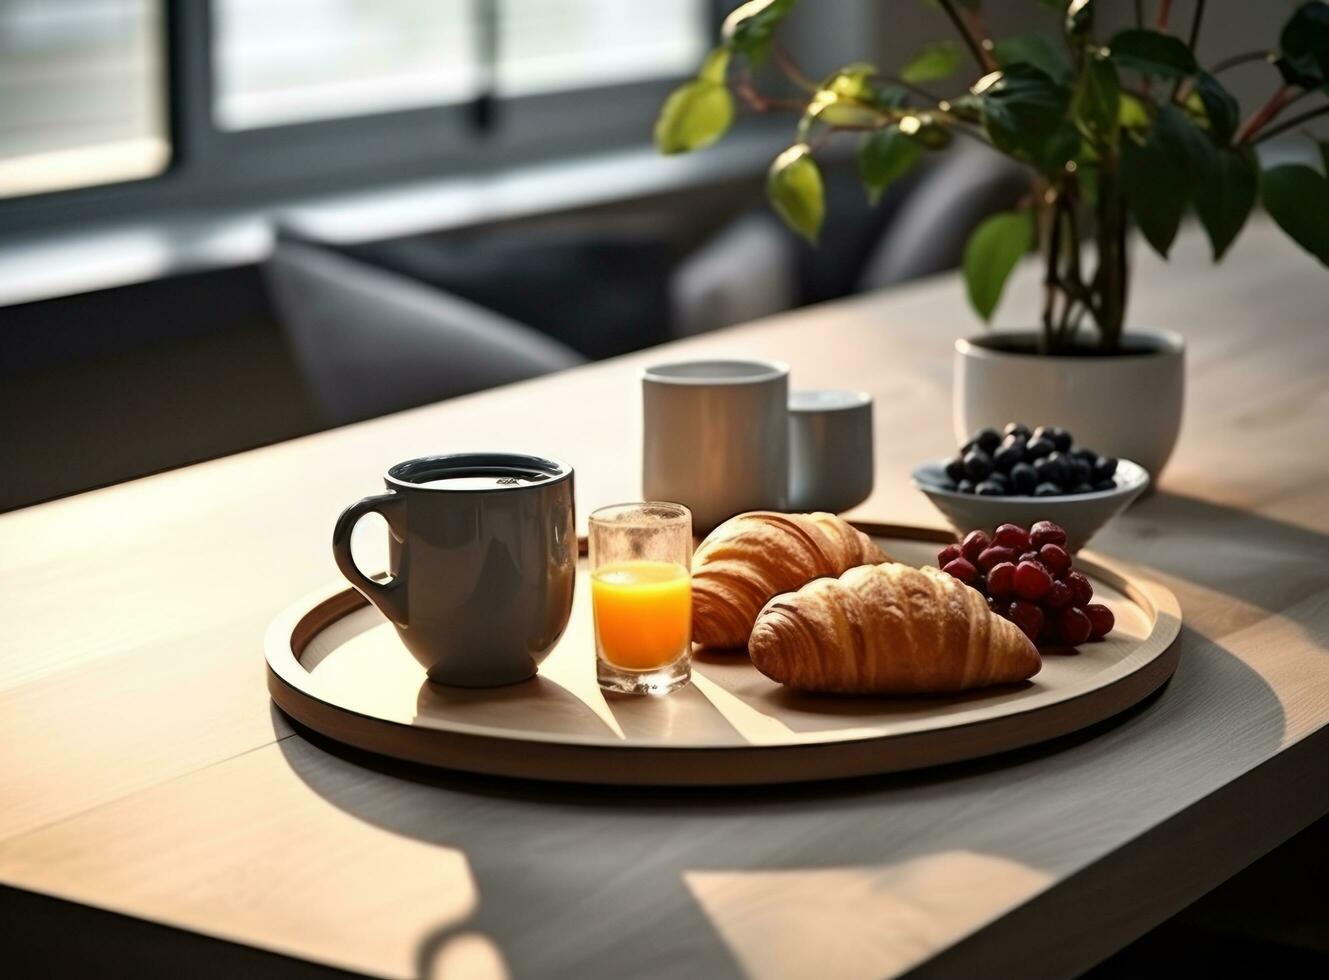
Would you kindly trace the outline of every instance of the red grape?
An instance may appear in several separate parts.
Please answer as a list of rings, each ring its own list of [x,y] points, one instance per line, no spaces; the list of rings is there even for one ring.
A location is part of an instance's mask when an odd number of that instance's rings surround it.
[[[1023,528],[1013,523],[1006,523],[997,527],[993,535],[993,542],[998,545],[1013,549],[1017,554],[1029,550],[1030,546],[1029,533]]]
[[[962,557],[952,560],[942,570],[966,584],[973,582],[977,576],[977,568],[967,559]]]
[[[1031,561],[1041,563],[1040,556],[1036,550],[1031,550],[1020,554],[1019,561]]]
[[[1061,581],[1054,581],[1042,598],[1043,604],[1051,609],[1056,610],[1062,609],[1070,605],[1073,599],[1071,591],[1068,585]]]
[[[961,547],[957,542],[946,546],[939,551],[937,558],[938,566],[943,568],[952,561],[963,556]]]
[[[987,604],[990,611],[998,616],[1007,617],[1009,614],[1009,601],[1005,599],[996,597],[989,595],[987,598]]]
[[[1065,530],[1051,521],[1040,521],[1033,524],[1030,530],[1031,541],[1035,547],[1040,547],[1045,544],[1065,545],[1067,539]]]
[[[1015,585],[1016,591],[1023,599],[1037,600],[1043,597],[1051,586],[1053,581],[1047,570],[1041,564],[1030,561],[1021,561],[1015,570]]]
[[[1016,566],[1010,562],[1002,562],[989,569],[987,577],[987,590],[989,595],[1000,598],[1010,597],[1015,592],[1015,578]]]
[[[1054,575],[1068,571],[1072,563],[1070,555],[1062,546],[1055,544],[1044,544],[1039,550],[1039,557],[1042,562]]]
[[[1091,620],[1084,610],[1076,607],[1070,607],[1060,612],[1058,620],[1058,636],[1061,641],[1071,646],[1076,646],[1086,641],[1091,633]]]
[[[1087,577],[1077,571],[1072,571],[1066,576],[1065,580],[1071,591],[1073,602],[1076,606],[1085,606],[1093,596],[1093,588]]]
[[[1044,627],[1045,620],[1043,612],[1037,605],[1029,601],[1017,599],[1010,604],[1009,619],[1032,641],[1036,641]]]
[[[1106,605],[1095,603],[1086,604],[1084,609],[1091,623],[1091,638],[1100,639],[1112,630],[1115,624],[1115,618],[1113,612]]]
[[[979,553],[977,565],[985,571],[989,571],[994,566],[1001,563],[1013,563],[1016,558],[1015,552],[1010,548],[999,546],[992,546]]]
[[[961,546],[963,557],[972,563],[977,561],[979,554],[989,546],[990,540],[987,534],[981,530],[973,530],[966,535]]]

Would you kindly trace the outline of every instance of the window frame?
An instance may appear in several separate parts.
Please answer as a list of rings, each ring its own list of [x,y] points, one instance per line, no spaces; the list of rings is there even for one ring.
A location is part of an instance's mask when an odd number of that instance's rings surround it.
[[[184,209],[221,210],[269,205],[314,195],[421,178],[488,173],[495,169],[645,144],[659,103],[682,78],[677,77],[494,100],[493,105],[453,104],[239,130],[221,130],[213,119],[212,0],[162,0],[166,119],[172,154],[163,172],[142,179],[0,199],[0,217],[7,232],[55,231],[73,226],[166,216]],[[711,0],[705,9],[712,37],[731,1]]]

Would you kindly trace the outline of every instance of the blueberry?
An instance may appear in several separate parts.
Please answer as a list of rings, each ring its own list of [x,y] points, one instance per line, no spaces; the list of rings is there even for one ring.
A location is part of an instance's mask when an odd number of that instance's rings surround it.
[[[963,461],[966,474],[975,481],[980,481],[986,478],[992,471],[992,460],[982,449],[972,449],[964,456]]]
[[[986,453],[990,454],[996,450],[1001,441],[1001,435],[996,429],[988,427],[980,430],[974,434],[972,441],[975,444]]]
[[[1021,462],[1012,467],[1009,475],[1011,483],[1016,493],[1023,495],[1031,494],[1038,482],[1036,470],[1032,464]]]
[[[1070,467],[1072,482],[1078,484],[1091,482],[1092,468],[1090,463],[1081,458],[1070,457]]]
[[[1039,482],[1047,482],[1057,484],[1065,483],[1065,467],[1059,455],[1054,453],[1050,455],[1035,461],[1034,466]]]
[[[989,479],[978,484],[975,491],[977,495],[986,496],[1001,496],[1005,494],[1005,490],[998,484]]]
[[[1052,443],[1053,427],[1040,425],[1033,429],[1030,439],[1030,442],[1041,439],[1046,439]]]
[[[1094,487],[1088,483],[1078,483],[1071,487],[1068,492],[1074,494],[1093,493]]]
[[[994,483],[1002,488],[1003,492],[1009,492],[1010,488],[1010,481],[1007,475],[1000,472],[994,472],[987,477],[987,481]]]
[[[1092,466],[1099,458],[1098,454],[1092,449],[1081,447],[1072,450],[1071,455],[1077,458],[1085,460]]]
[[[1116,471],[1118,463],[1117,459],[1109,457],[1101,457],[1093,464],[1092,471],[1092,475],[1095,482],[1112,479]]]
[[[1053,483],[1049,482],[1042,482],[1037,485],[1033,495],[1036,497],[1042,497],[1059,496],[1062,492],[1060,487]]]
[[[1032,460],[1041,458],[1046,456],[1055,450],[1055,446],[1051,440],[1040,437],[1036,434],[1028,443],[1026,447],[1026,458]]]
[[[955,456],[946,461],[944,468],[947,478],[956,483],[965,478],[966,474],[965,464],[962,456]]]
[[[1093,490],[1097,492],[1111,491],[1116,489],[1116,482],[1111,478],[1093,483]]]
[[[1071,448],[1073,441],[1073,437],[1066,429],[1054,426],[1051,430],[1051,438],[1057,449],[1062,452],[1068,452]]]
[[[966,479],[957,482],[956,489],[959,493],[970,494],[974,493],[975,489],[975,485],[973,481]]]
[[[1008,472],[1017,464],[1023,461],[1024,453],[1022,444],[1011,445],[1003,444],[996,452],[993,459],[996,469],[1003,472]]]
[[[1031,433],[1029,427],[1022,423],[1011,422],[1006,425],[1003,430],[1003,435],[1008,437],[1013,436],[1019,436],[1027,441]]]

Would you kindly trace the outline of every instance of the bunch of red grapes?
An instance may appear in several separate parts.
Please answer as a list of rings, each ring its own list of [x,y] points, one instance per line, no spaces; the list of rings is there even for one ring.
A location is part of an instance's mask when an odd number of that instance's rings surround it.
[[[1072,558],[1065,546],[1067,538],[1064,529],[1049,521],[1036,522],[1028,529],[1009,523],[999,526],[990,536],[982,530],[971,531],[961,543],[948,545],[938,553],[938,565],[947,573],[985,594],[990,610],[1016,624],[1035,644],[1074,646],[1104,637],[1114,627],[1114,615],[1106,605],[1090,602],[1094,589],[1086,576],[1072,569]]]

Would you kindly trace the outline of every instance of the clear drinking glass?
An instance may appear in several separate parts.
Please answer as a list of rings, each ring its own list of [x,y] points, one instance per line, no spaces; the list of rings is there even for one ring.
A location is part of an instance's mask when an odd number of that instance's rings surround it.
[[[686,684],[690,678],[692,521],[689,509],[674,503],[647,502],[615,505],[599,509],[590,515],[588,544],[596,638],[597,672],[601,687],[612,692],[664,695]]]

